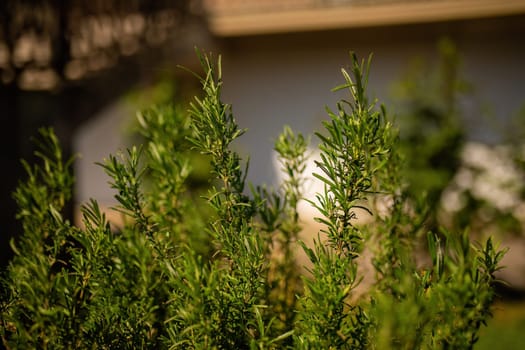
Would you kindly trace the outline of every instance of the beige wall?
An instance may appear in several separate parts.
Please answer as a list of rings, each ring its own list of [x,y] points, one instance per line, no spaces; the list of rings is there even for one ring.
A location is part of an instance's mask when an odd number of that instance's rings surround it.
[[[286,123],[306,135],[318,128],[325,115],[324,106],[334,107],[335,101],[343,95],[331,93],[330,89],[343,81],[339,69],[349,64],[348,52],[353,49],[362,57],[374,53],[370,81],[370,94],[386,101],[391,83],[399,78],[415,56],[422,55],[430,58],[435,54],[437,40],[446,35],[455,41],[463,57],[465,77],[477,88],[476,99],[491,107],[495,116],[506,118],[525,104],[525,67],[525,16],[515,17],[436,24],[367,28],[348,30],[245,37],[220,39],[217,50],[223,55],[224,101],[233,104],[234,113],[241,127],[249,129],[237,145],[242,154],[251,156],[249,180],[258,183],[275,183],[276,174],[272,152],[273,141]],[[101,169],[92,164],[118,149],[122,144],[123,123],[135,114],[117,103],[79,129],[76,139],[76,151],[83,155],[77,166],[77,198],[81,203],[91,197],[107,202],[112,200],[106,177]],[[469,128],[473,138],[491,139],[490,129],[482,126],[478,111],[470,109]]]
[[[343,95],[330,92],[331,88],[343,82],[339,69],[349,64],[349,50],[355,51],[363,58],[373,52],[373,59],[368,93],[386,103],[392,82],[398,80],[416,56],[435,57],[437,41],[446,35],[456,43],[463,58],[463,70],[466,79],[476,87],[475,101],[465,101],[469,117],[468,126],[471,136],[478,139],[493,140],[494,135],[473,106],[485,104],[497,118],[506,118],[525,104],[525,67],[525,17],[510,17],[503,19],[481,20],[440,24],[416,25],[308,33],[260,36],[223,39],[220,49],[223,54],[224,100],[231,104],[240,126],[250,129],[240,141],[241,149],[251,156],[250,181],[271,183],[275,176],[272,160],[272,141],[287,123],[297,130],[308,134],[320,126],[320,121],[325,117],[324,106],[335,107],[335,101]]]
[[[98,200],[103,205],[112,205],[116,202],[113,197],[113,193],[108,182],[110,179],[105,173],[102,167],[94,163],[100,163],[111,154],[116,154],[116,152],[125,150],[127,141],[126,134],[130,129],[131,121],[135,113],[131,110],[130,106],[123,101],[115,101],[115,104],[109,106],[98,115],[81,126],[76,133],[74,137],[74,150],[79,156],[75,163],[75,176],[76,180],[75,189],[75,196],[77,204],[84,203],[91,198]]]

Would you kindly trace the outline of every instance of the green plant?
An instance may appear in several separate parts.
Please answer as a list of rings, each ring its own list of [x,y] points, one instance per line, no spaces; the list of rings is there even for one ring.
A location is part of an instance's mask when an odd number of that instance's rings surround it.
[[[428,196],[429,224],[436,228],[441,224],[437,216],[440,209],[440,200],[445,189],[456,173],[460,166],[460,153],[466,142],[466,134],[460,102],[462,98],[467,96],[471,89],[470,85],[462,78],[460,56],[454,44],[449,39],[441,39],[438,44],[438,58],[436,64],[427,64],[421,59],[416,61],[403,79],[394,86],[394,100],[398,111],[397,120],[400,126],[401,133],[399,146],[406,158],[404,175],[408,185],[407,191],[413,196],[420,196],[422,192]]]
[[[319,133],[321,156],[315,176],[324,183],[324,191],[310,202],[321,213],[317,220],[324,225],[312,248],[297,241],[300,225],[297,205],[300,200],[306,160],[307,140],[286,127],[274,146],[287,177],[278,191],[246,184],[247,165],[230,145],[245,132],[237,126],[230,106],[221,102],[222,79],[220,61],[199,53],[204,73],[199,77],[204,95],[191,103],[188,119],[179,110],[156,108],[139,114],[139,124],[146,145],[132,148],[100,163],[110,177],[121,211],[127,218],[120,230],[114,232],[94,200],[82,206],[83,227],[75,227],[60,214],[71,195],[70,161],[64,160],[54,133],[43,129],[38,154],[43,163],[32,167],[24,163],[29,177],[15,192],[24,232],[13,245],[15,256],[5,273],[0,309],[2,326],[0,332],[5,348],[128,348],[255,349],[296,348],[300,349],[473,348],[480,327],[490,315],[496,271],[503,253],[489,239],[484,246],[473,246],[466,235],[444,231],[427,233],[431,263],[421,267],[413,253],[415,237],[425,236],[425,206],[407,190],[402,175],[397,133],[383,107],[379,108],[365,96],[369,64],[352,55],[350,71],[342,70],[350,99],[339,101],[336,112],[328,110],[330,119],[324,123],[326,133]],[[211,166],[209,191],[206,196],[209,211],[203,211],[188,185],[191,163],[186,140],[208,157]],[[362,277],[358,272],[358,258],[365,247],[374,251],[375,283],[359,298],[354,292]],[[302,275],[295,263],[294,250],[299,243],[311,261],[310,274]],[[375,216],[370,224],[358,224],[356,211],[358,207]]]
[[[521,235],[525,226],[521,209],[523,205],[523,162],[522,147],[523,121],[518,112],[504,127],[496,118],[489,120],[495,135],[501,137],[500,143],[491,145],[469,140],[468,125],[472,124],[464,107],[465,103],[480,104],[475,98],[475,88],[462,77],[461,56],[453,42],[443,38],[438,44],[438,58],[434,64],[429,64],[421,59],[415,61],[404,78],[394,85],[394,104],[398,110],[397,120],[400,126],[400,147],[405,159],[404,174],[412,197],[425,193],[427,197],[428,215],[427,224],[435,231],[442,225],[453,231],[461,231],[468,227],[475,236],[484,237],[490,234],[503,238],[512,235]]]

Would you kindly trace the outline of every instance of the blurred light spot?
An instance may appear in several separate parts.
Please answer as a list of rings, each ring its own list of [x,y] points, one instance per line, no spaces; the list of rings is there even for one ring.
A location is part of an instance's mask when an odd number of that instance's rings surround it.
[[[32,49],[37,43],[35,39],[35,35],[31,32],[20,37],[16,43],[14,48],[13,57],[14,64],[18,67],[22,67],[26,62],[30,61]]]
[[[59,79],[55,71],[51,69],[47,69],[27,68],[21,74],[18,79],[18,84],[22,89],[31,90],[46,90],[53,89],[58,83]]]
[[[6,44],[0,43],[0,67],[7,67],[9,64],[10,54],[9,56],[9,51]]]
[[[65,74],[66,78],[73,80],[76,80],[81,78],[86,72],[86,67],[84,62],[78,59],[76,59],[69,62],[68,63],[65,68]]]

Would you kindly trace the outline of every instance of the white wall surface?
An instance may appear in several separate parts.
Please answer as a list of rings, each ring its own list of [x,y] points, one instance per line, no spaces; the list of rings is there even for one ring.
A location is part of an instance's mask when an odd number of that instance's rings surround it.
[[[75,176],[76,180],[75,197],[78,204],[84,203],[91,198],[98,200],[103,205],[112,205],[116,202],[113,197],[114,191],[110,189],[108,182],[110,179],[106,174],[101,166],[95,164],[100,163],[111,154],[115,154],[119,151],[125,151],[126,143],[126,133],[129,129],[132,118],[135,115],[128,105],[121,101],[116,101],[114,104],[109,106],[98,115],[82,125],[75,134],[74,141],[74,152],[80,156],[75,163]]]
[[[275,170],[272,164],[272,143],[284,126],[288,124],[295,130],[308,134],[319,127],[326,114],[324,109],[325,104],[334,109],[337,99],[347,94],[331,93],[331,88],[344,82],[339,69],[350,65],[349,51],[354,51],[364,58],[373,53],[369,87],[369,94],[387,104],[392,83],[400,79],[415,57],[419,56],[431,60],[436,57],[438,40],[444,36],[451,38],[458,47],[463,62],[462,71],[466,80],[475,86],[474,101],[467,101],[467,121],[470,137],[493,142],[496,138],[491,126],[477,107],[481,106],[495,117],[502,119],[507,118],[525,105],[525,67],[525,19],[504,19],[433,25],[351,30],[334,32],[306,33],[225,39],[221,48],[223,53],[224,101],[232,104],[234,113],[240,126],[249,130],[240,141],[240,149],[251,158],[249,179],[255,182],[274,183]]]
[[[290,125],[294,130],[309,134],[318,129],[326,115],[325,105],[335,109],[335,103],[344,93],[331,93],[331,88],[344,82],[339,69],[349,65],[349,51],[356,51],[361,58],[373,53],[373,57],[369,88],[369,94],[387,103],[392,83],[400,78],[416,56],[435,58],[437,40],[446,35],[455,42],[463,59],[464,77],[476,87],[476,101],[470,104],[488,106],[495,117],[506,118],[525,104],[525,19],[521,17],[463,22],[456,22],[418,26],[387,27],[326,32],[289,34],[221,39],[218,51],[223,55],[224,101],[233,105],[233,111],[240,126],[249,130],[236,145],[243,156],[250,155],[250,170],[248,179],[256,183],[276,184],[276,172],[273,151],[273,142],[285,124]],[[83,155],[76,167],[78,201],[82,202],[92,197],[112,204],[112,194],[107,184],[108,178],[98,166],[92,165],[123,146],[123,129],[135,113],[117,102],[81,127],[76,136],[75,151]],[[486,140],[494,139],[493,129],[483,122],[482,112],[471,107],[468,117],[468,127],[472,138]]]

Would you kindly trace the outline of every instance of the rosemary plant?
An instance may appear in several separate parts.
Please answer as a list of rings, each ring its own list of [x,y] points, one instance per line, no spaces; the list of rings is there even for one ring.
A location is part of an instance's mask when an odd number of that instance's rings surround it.
[[[327,110],[331,120],[324,122],[327,134],[317,133],[320,140],[321,160],[316,163],[321,172],[313,175],[324,183],[324,192],[317,195],[317,202],[311,202],[323,216],[316,219],[327,227],[320,232],[326,236],[326,240],[316,239],[314,250],[303,246],[313,264],[312,278],[305,281],[305,291],[297,324],[297,341],[306,348],[355,347],[364,349],[367,345],[367,328],[370,321],[362,308],[358,305],[351,305],[349,301],[353,289],[359,281],[355,259],[360,255],[364,241],[363,231],[355,225],[357,208],[371,211],[362,204],[372,189],[372,183],[377,172],[386,165],[392,146],[392,138],[391,125],[386,121],[384,109],[376,111],[365,95],[369,63],[359,62],[354,54],[352,58],[351,75],[344,68],[342,72],[346,83],[335,90],[348,89],[352,100],[342,100],[337,105],[337,113]]]
[[[37,154],[42,163],[34,166],[23,163],[28,175],[15,192],[24,233],[12,244],[15,255],[2,278],[0,337],[6,349],[138,348],[165,349],[470,349],[477,341],[480,328],[488,318],[494,297],[494,274],[504,253],[489,240],[483,245],[472,245],[466,233],[426,232],[428,212],[423,198],[414,197],[403,180],[397,133],[384,109],[368,99],[366,91],[370,61],[360,61],[352,54],[350,70],[342,70],[345,83],[336,89],[347,89],[350,99],[340,101],[319,134],[321,155],[315,175],[325,187],[310,203],[320,212],[317,220],[323,225],[312,248],[297,240],[301,227],[297,205],[303,199],[308,140],[287,127],[274,143],[285,178],[279,190],[246,184],[247,164],[230,145],[245,133],[237,124],[230,106],[221,101],[221,61],[199,53],[203,69],[200,79],[204,96],[195,98],[187,114],[176,108],[155,107],[137,115],[144,144],[102,161],[119,204],[115,209],[125,217],[122,227],[112,227],[94,199],[82,206],[82,225],[75,226],[64,218],[63,211],[72,194],[71,160],[64,160],[56,137],[49,129],[42,129]],[[193,152],[203,153],[210,162],[210,179],[206,210],[189,185]],[[374,282],[367,292],[359,296],[354,293],[362,278],[358,271],[359,259],[365,247],[373,252]],[[295,262],[295,248],[302,247],[312,263],[309,274],[303,275]],[[427,240],[428,264],[422,264],[415,252],[418,240]],[[358,223],[357,209],[375,217],[369,224]]]

